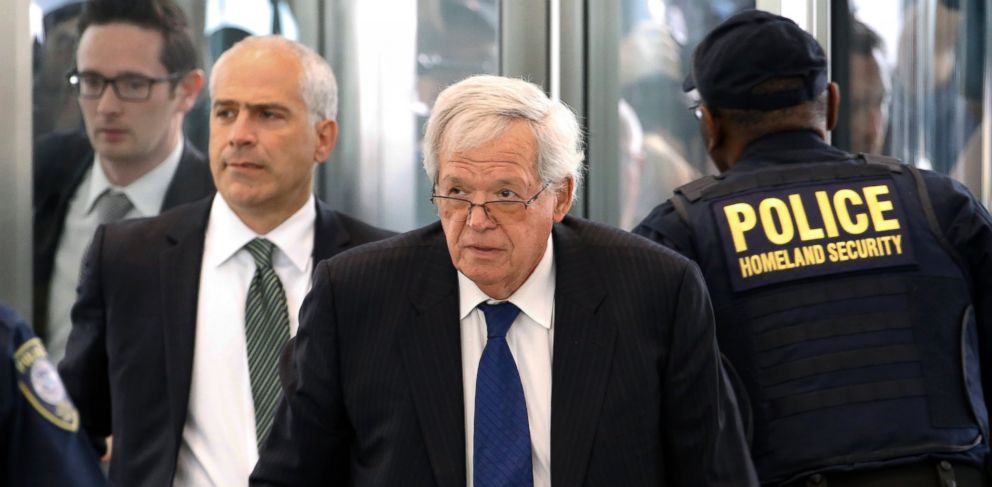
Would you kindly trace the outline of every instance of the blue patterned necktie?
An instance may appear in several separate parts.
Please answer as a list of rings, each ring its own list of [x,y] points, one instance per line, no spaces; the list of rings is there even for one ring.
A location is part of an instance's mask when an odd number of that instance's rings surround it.
[[[520,310],[509,301],[493,305],[482,303],[478,307],[486,316],[488,340],[479,363],[476,387],[474,446],[474,487],[533,487],[533,477],[530,434],[525,400],[519,373],[506,341],[506,334]]]
[[[256,438],[260,448],[272,427],[273,416],[280,390],[280,384],[278,380],[278,360],[283,347],[288,340],[290,324],[284,289],[278,276],[272,267],[272,254],[275,246],[271,241],[258,237],[244,246],[255,260],[256,269],[248,290],[245,321],[250,382],[255,410]]]

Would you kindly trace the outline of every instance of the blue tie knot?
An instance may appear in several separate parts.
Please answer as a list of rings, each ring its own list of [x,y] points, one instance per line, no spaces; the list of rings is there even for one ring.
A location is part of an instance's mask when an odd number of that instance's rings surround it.
[[[495,304],[480,303],[478,307],[485,315],[487,326],[487,336],[489,339],[496,338],[505,338],[510,327],[521,310],[509,301],[505,301],[501,303]]]

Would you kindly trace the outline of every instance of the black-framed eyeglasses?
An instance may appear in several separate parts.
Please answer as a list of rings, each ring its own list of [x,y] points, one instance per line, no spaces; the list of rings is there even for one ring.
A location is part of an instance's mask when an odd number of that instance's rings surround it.
[[[163,82],[171,82],[181,78],[185,73],[174,73],[162,78],[147,77],[135,74],[126,74],[112,78],[108,78],[96,73],[72,71],[67,76],[68,83],[79,98],[97,99],[102,96],[107,86],[111,85],[116,96],[122,101],[145,101],[150,97],[152,88],[155,84]]]
[[[462,221],[467,221],[474,207],[481,207],[489,218],[498,224],[506,222],[511,222],[521,218],[526,210],[543,192],[550,185],[546,182],[535,195],[526,200],[518,200],[512,199],[487,201],[477,204],[465,198],[445,196],[431,194],[431,200],[437,208],[440,217],[447,220]]]

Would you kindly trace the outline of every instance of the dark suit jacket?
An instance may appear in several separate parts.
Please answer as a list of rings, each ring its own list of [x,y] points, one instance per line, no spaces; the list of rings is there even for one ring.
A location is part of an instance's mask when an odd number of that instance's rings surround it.
[[[34,280],[34,326],[43,340],[47,340],[47,313],[50,282],[54,266],[55,255],[70,202],[87,171],[94,162],[94,152],[84,131],[47,134],[36,143],[34,157]],[[214,193],[214,185],[207,160],[187,139],[175,174],[166,192],[162,207],[163,211],[181,204],[199,200]]]
[[[612,228],[568,217],[552,231],[556,271],[551,420],[551,475],[554,486],[756,485],[735,405],[720,367],[709,300],[698,268],[687,260],[649,241]],[[314,285],[303,306],[294,355],[297,376],[277,412],[276,422],[252,476],[252,485],[407,486],[457,487],[466,483],[464,411],[457,276],[438,223],[403,235],[348,252],[317,266]]]
[[[110,468],[110,481],[119,486],[171,486],[187,411],[192,372],[199,283],[205,232],[212,199],[208,199],[179,207],[155,218],[124,221],[98,228],[85,262],[79,297],[72,311],[73,325],[65,357],[59,368],[68,391],[81,414],[82,426],[93,436],[114,435],[113,457]],[[386,237],[391,234],[334,211],[318,201],[314,243],[314,263],[356,245]]]

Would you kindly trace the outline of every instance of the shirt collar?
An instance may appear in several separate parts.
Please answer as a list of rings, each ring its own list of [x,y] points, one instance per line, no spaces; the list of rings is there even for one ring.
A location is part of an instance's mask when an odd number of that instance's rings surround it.
[[[506,300],[511,302],[535,322],[547,329],[551,329],[554,305],[555,286],[556,287],[552,237],[549,235],[544,255],[527,280]],[[460,319],[464,319],[481,303],[487,301],[496,301],[487,295],[470,279],[459,271],[458,276],[460,309],[459,314]]]
[[[113,185],[109,180],[101,164],[101,158],[99,154],[95,154],[93,168],[91,172],[90,187],[85,206],[87,213],[93,211],[96,202],[106,190],[113,189],[124,193],[141,216],[153,216],[159,214],[169,185],[177,169],[184,147],[184,140],[181,136],[176,146],[168,156],[158,165],[150,171],[125,187]]]
[[[271,241],[282,252],[272,258],[279,259],[278,255],[283,253],[300,272],[305,271],[312,255],[314,229],[316,217],[316,205],[314,195],[310,195],[306,203],[290,217],[266,235],[259,235],[248,227],[234,212],[218,192],[212,202],[208,232],[210,240],[210,252],[205,252],[204,259],[208,266],[219,267],[244,247],[247,243],[256,238],[263,237]]]

